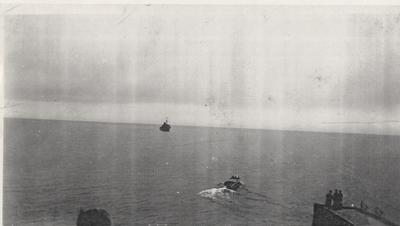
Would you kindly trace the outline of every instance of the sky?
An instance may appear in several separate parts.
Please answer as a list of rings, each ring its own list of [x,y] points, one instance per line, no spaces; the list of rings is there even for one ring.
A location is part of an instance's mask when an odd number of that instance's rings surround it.
[[[213,126],[250,128],[392,134],[400,134],[400,7],[378,7],[244,6],[189,6],[137,5],[133,6],[116,6],[108,11],[104,6],[100,14],[92,10],[75,13],[60,12],[54,13],[18,13],[5,16],[4,74],[6,117],[138,123],[161,123],[167,116],[171,123],[179,125]]]

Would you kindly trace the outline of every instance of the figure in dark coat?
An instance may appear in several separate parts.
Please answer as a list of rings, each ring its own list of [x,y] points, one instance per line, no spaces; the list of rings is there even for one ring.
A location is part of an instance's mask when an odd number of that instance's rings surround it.
[[[329,208],[333,207],[332,206],[332,202],[333,198],[332,190],[330,190],[329,193],[326,194],[325,206]]]
[[[343,206],[343,195],[341,190],[340,189],[338,195],[338,199],[339,203],[338,201],[339,207],[340,208],[344,207]]]
[[[339,196],[339,193],[337,189],[335,189],[333,196],[333,209],[339,209],[339,198],[340,200]]]

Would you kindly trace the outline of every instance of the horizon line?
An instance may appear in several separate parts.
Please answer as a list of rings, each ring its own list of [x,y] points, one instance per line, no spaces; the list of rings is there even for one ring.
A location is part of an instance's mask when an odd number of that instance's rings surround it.
[[[370,132],[372,133],[366,133],[346,131],[347,132],[331,131],[310,130],[292,129],[281,129],[263,128],[241,127],[237,127],[231,126],[233,127],[221,126],[204,126],[200,125],[178,124],[172,126],[183,127],[193,127],[206,128],[229,129],[233,129],[254,130],[277,131],[290,132],[294,132],[317,133],[338,134],[361,135],[387,136],[400,136],[400,134],[394,134],[376,133]],[[159,125],[154,123],[148,122],[132,122],[110,121],[84,120],[58,119],[35,118],[19,117],[12,117],[8,116],[3,118],[3,120],[10,119],[32,120],[47,121],[75,122],[77,123],[84,122],[90,123],[107,124],[130,125]]]

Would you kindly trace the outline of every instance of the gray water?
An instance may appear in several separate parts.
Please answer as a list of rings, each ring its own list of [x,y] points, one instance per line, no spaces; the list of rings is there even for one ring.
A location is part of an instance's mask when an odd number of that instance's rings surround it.
[[[169,133],[160,132],[157,125],[142,125],[15,119],[5,119],[4,172],[4,200],[3,221],[5,225],[74,225],[80,208],[103,208],[110,213],[114,225],[131,225],[166,224],[191,225],[197,224],[216,225],[311,225],[313,202],[323,202],[325,193],[330,189],[338,188],[343,190],[346,204],[358,204],[362,199],[371,206],[379,206],[391,220],[400,222],[400,138],[396,136],[301,132],[190,127],[174,126]],[[217,184],[234,174],[240,175],[247,189],[236,193],[224,193],[215,188]]]

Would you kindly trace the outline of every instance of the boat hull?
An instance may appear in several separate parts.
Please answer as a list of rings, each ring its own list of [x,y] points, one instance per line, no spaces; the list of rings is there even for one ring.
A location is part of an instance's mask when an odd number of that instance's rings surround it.
[[[236,191],[239,189],[242,184],[241,182],[237,181],[231,181],[227,180],[229,181],[224,182],[224,186],[228,189]]]

